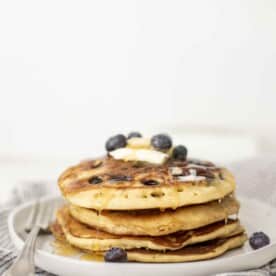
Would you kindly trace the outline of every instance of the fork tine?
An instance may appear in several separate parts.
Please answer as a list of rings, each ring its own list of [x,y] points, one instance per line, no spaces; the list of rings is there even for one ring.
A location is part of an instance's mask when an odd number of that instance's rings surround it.
[[[41,229],[46,230],[47,230],[50,219],[52,215],[52,207],[51,205],[44,202],[44,203],[39,206],[41,207],[36,221],[36,224],[40,226]]]
[[[41,222],[44,216],[46,206],[44,201],[43,204],[41,201],[40,203],[38,213],[36,217],[35,223],[36,225],[40,225]]]
[[[49,226],[49,225],[52,221],[53,216],[55,212],[55,208],[54,204],[53,206],[48,205],[47,213],[46,214],[44,224],[44,228],[42,229],[47,230]]]
[[[27,222],[24,228],[25,232],[29,233],[33,227],[35,222],[35,219],[37,216],[40,205],[40,201],[39,199],[35,201],[35,204],[30,208],[32,208],[30,213],[27,219]]]

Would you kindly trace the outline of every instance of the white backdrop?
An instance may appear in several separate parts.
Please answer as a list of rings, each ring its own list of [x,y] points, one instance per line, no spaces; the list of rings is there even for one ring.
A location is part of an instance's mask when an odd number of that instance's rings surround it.
[[[186,128],[235,128],[260,134],[273,143],[275,139],[276,69],[276,0],[224,0],[164,1],[160,0],[92,1],[27,1],[0,1],[0,12],[0,150],[2,154],[66,155],[73,153],[83,154],[102,148],[105,138],[117,131],[181,128],[185,134]]]

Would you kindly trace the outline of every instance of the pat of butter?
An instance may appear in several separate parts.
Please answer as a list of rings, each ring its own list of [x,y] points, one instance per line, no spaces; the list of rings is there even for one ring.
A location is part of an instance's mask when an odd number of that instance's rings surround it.
[[[115,159],[124,159],[131,158],[133,154],[133,150],[129,148],[121,148],[117,149],[108,153]]]
[[[138,149],[140,150],[136,150],[136,156],[138,161],[145,161],[151,163],[159,164],[163,164],[167,159],[169,156],[165,153],[153,150],[145,149]]]
[[[128,148],[139,149],[137,148],[144,149],[149,149],[151,145],[150,144],[150,139],[146,138],[138,137],[134,137],[130,139],[129,138],[127,142],[127,146]]]
[[[179,176],[178,179],[179,181],[184,182],[190,182],[197,181],[201,181],[207,179],[203,176],[190,175],[186,176]]]
[[[110,152],[109,154],[115,159],[121,159],[127,161],[142,161],[151,163],[156,164],[162,164],[166,161],[169,156],[165,153],[153,150],[147,149],[137,149],[125,148],[121,148]]]

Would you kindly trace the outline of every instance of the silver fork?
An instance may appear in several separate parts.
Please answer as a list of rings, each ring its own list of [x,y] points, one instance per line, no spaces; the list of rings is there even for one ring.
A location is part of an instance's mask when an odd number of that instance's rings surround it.
[[[47,231],[49,225],[53,216],[53,211],[54,213],[53,207],[49,204],[42,202],[38,201],[32,208],[37,208],[37,212],[33,215],[35,216],[34,224],[31,231],[26,240],[23,248],[19,255],[16,259],[12,266],[2,275],[5,276],[16,276],[20,275],[33,276],[35,275],[35,267],[34,260],[35,250],[35,246],[38,235],[41,230]]]

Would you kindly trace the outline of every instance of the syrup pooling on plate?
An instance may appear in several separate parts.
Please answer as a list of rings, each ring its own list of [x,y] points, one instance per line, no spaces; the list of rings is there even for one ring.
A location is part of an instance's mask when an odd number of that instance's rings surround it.
[[[71,256],[76,256],[80,255],[81,251],[79,249],[75,248],[69,244],[64,241],[55,240],[54,242],[53,240],[52,246],[55,254],[62,256],[68,256],[73,257]]]
[[[103,262],[104,260],[104,259],[103,255],[101,255],[94,253],[96,254],[89,253],[91,254],[84,254],[80,256],[80,260],[95,262]]]
[[[86,253],[82,250],[81,249],[71,245],[71,244],[66,241],[65,235],[63,231],[61,226],[56,222],[52,224],[50,228],[55,238],[55,239],[51,244],[53,251],[54,254],[65,257],[75,257],[81,259],[79,260],[94,261],[103,261],[103,256],[99,254],[90,252]],[[98,247],[97,250],[99,250]]]
[[[93,254],[92,252],[88,254],[89,253],[85,253],[81,250],[73,247],[68,243],[66,241],[62,241],[56,240],[52,242],[52,245],[54,254],[65,257],[76,257],[80,259],[81,260],[87,261],[102,262],[104,261],[104,259],[102,255],[95,253]]]

